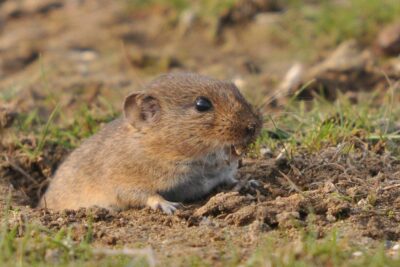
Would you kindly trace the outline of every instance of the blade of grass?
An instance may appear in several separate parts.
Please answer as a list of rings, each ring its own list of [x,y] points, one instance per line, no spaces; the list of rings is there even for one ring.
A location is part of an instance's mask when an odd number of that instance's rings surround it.
[[[53,110],[48,119],[44,128],[41,134],[41,137],[39,143],[35,149],[33,154],[35,158],[36,157],[37,157],[41,151],[42,151],[46,141],[46,138],[49,132],[49,128],[59,110],[59,104],[57,104],[57,105]]]

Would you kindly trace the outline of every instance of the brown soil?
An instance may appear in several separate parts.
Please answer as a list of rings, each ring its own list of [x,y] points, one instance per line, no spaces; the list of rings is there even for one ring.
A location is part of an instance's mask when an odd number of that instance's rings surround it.
[[[39,155],[31,157],[19,149],[14,140],[3,138],[0,145],[1,211],[9,202],[7,196],[11,196],[11,208],[19,211],[20,217],[11,219],[13,224],[21,224],[27,221],[35,222],[53,229],[72,227],[75,240],[80,240],[88,230],[88,222],[93,221],[94,245],[99,246],[152,246],[158,259],[171,260],[177,256],[196,255],[210,262],[218,262],[221,258],[233,257],[232,248],[237,248],[239,257],[246,257],[269,232],[281,230],[288,236],[311,225],[317,228],[321,237],[339,224],[344,236],[356,236],[360,241],[363,237],[379,240],[400,240],[400,162],[385,152],[384,144],[369,145],[358,139],[351,141],[356,150],[348,154],[340,147],[329,147],[317,153],[298,152],[292,157],[277,157],[278,152],[266,158],[245,158],[240,169],[240,183],[233,188],[220,188],[205,200],[187,205],[171,217],[147,208],[116,213],[97,208],[55,213],[32,208],[46,187],[48,179],[69,151],[61,146],[47,143]],[[292,64],[293,58],[279,47],[266,47],[259,30],[263,25],[249,24],[245,30],[233,26],[223,30],[224,42],[216,45],[206,26],[193,25],[188,32],[180,34],[175,15],[162,8],[143,11],[129,10],[121,4],[104,1],[43,1],[37,1],[43,4],[13,6],[12,0],[0,4],[0,13],[5,23],[0,22],[0,56],[3,60],[0,70],[0,89],[8,98],[0,103],[21,115],[35,108],[42,118],[47,118],[57,102],[67,118],[84,103],[99,114],[106,113],[105,99],[117,110],[124,95],[158,73],[178,69],[194,70],[221,78],[237,79],[246,78],[245,95],[256,100],[259,94],[269,93],[267,88]],[[16,113],[9,112],[0,108],[0,135],[10,126]],[[33,149],[38,145],[37,138],[26,135],[19,137],[19,142]]]
[[[20,215],[24,220],[18,220],[13,223],[33,221],[53,229],[59,229],[72,226],[74,238],[80,241],[88,231],[88,221],[93,222],[94,245],[99,246],[151,246],[155,251],[158,259],[166,260],[179,256],[196,255],[211,262],[218,261],[223,257],[231,256],[232,245],[240,249],[239,255],[244,257],[271,231],[283,230],[287,235],[312,226],[316,228],[321,237],[337,225],[344,236],[356,236],[358,241],[367,238],[378,240],[398,240],[400,236],[400,194],[398,188],[400,180],[400,162],[386,154],[381,155],[362,147],[356,152],[347,155],[337,147],[328,148],[317,154],[298,153],[293,159],[245,159],[240,170],[240,182],[235,188],[219,188],[217,193],[198,203],[188,204],[174,215],[170,216],[146,208],[138,210],[130,210],[118,213],[96,208],[76,211],[53,212],[22,207],[18,204],[22,200],[36,200],[39,185],[58,160],[57,155],[64,155],[50,146],[38,161],[15,157],[12,152],[8,157],[14,160],[12,164],[3,163],[0,175],[7,178],[17,190],[2,186],[3,196],[7,196],[11,192],[14,200],[11,204],[13,209],[17,208],[21,209]],[[28,173],[30,179],[22,173],[21,169]],[[33,187],[31,179],[35,181]]]

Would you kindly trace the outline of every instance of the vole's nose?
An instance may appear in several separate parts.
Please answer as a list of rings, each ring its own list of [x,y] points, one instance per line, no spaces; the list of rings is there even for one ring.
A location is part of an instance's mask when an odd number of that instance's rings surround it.
[[[246,128],[245,130],[247,135],[249,136],[253,136],[255,134],[256,128],[256,124],[254,123],[250,123]]]

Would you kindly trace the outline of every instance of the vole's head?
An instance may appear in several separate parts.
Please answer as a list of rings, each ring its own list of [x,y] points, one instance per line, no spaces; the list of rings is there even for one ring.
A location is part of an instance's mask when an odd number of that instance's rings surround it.
[[[191,73],[164,74],[148,84],[145,91],[134,93],[126,98],[124,104],[124,115],[126,119],[134,128],[143,133],[143,142],[150,152],[172,159],[193,159],[207,155],[222,149],[232,149],[236,154],[254,140],[260,132],[262,125],[261,115],[247,102],[233,83],[222,81]]]

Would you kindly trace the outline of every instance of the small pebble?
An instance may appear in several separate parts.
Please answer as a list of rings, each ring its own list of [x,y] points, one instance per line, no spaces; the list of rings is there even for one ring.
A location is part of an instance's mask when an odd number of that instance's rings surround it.
[[[269,158],[273,156],[273,155],[272,151],[268,148],[261,148],[260,151],[261,156],[265,158]]]
[[[355,251],[355,253],[354,251],[352,255],[355,257],[359,257],[363,255],[364,254],[360,251]]]
[[[337,220],[336,217],[330,214],[329,213],[326,217],[326,219],[330,222],[335,222]]]

